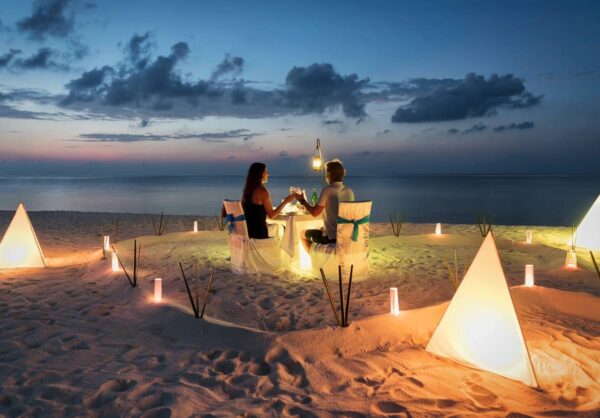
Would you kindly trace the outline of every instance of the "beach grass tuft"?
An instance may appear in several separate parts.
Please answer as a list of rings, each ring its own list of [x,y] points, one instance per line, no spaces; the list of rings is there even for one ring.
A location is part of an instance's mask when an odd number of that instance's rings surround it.
[[[389,213],[389,217],[394,236],[399,237],[399,236],[401,232],[403,221],[403,217],[402,213],[399,209],[396,216],[396,220],[394,221],[391,213]]]
[[[454,255],[453,264],[451,265],[448,260],[446,256],[444,256],[444,263],[448,271],[449,275],[449,280],[454,292],[459,288],[461,278],[459,277],[458,266],[457,252],[454,248]],[[462,276],[464,276],[466,269],[466,263],[463,267]]]
[[[204,315],[208,301],[214,275],[214,270],[211,271],[211,274],[206,287],[204,300],[202,308],[200,310],[199,303],[199,285],[200,275],[198,267],[198,263],[197,258],[194,263],[194,279],[195,283],[193,296],[183,265],[182,261],[179,262],[180,271],[181,271],[189,298],[194,314],[195,318],[202,319]]]
[[[495,218],[495,213],[492,212],[489,218],[485,209],[481,214],[476,217],[477,223],[482,237],[486,237],[489,232],[493,229]]]
[[[595,268],[596,274],[597,272],[598,279],[600,279],[600,269],[594,256],[593,252],[590,249],[590,253],[591,259]]]
[[[112,248],[116,255],[117,259],[127,278],[130,284],[133,288],[137,287],[137,282],[139,265],[141,254],[141,243],[138,247],[137,240],[134,240],[133,257],[133,263],[132,274],[130,275],[121,259],[113,245]]]
[[[224,218],[220,216],[215,213],[215,217],[216,221],[219,231],[224,231],[225,227],[225,225]]]
[[[350,266],[349,278],[346,296],[346,300],[344,301],[342,266],[338,265],[338,279],[340,303],[340,316],[338,316],[337,311],[325,273],[321,267],[320,271],[321,275],[332,310],[337,324],[342,327],[348,327],[349,325],[348,319],[349,313],[350,299],[353,275],[353,265]]]
[[[161,214],[158,222],[155,221],[154,216],[151,216],[151,218],[155,235],[159,236],[163,235],[164,232],[169,221],[169,216],[165,217],[164,212],[161,212]]]

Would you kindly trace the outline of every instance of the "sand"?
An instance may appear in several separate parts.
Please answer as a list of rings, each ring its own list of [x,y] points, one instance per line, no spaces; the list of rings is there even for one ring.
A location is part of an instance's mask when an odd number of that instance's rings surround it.
[[[337,328],[320,278],[290,273],[274,275],[235,275],[229,271],[227,233],[218,230],[214,218],[199,218],[200,233],[189,232],[195,217],[171,217],[164,236],[154,236],[149,215],[60,212],[29,213],[50,267],[43,269],[0,270],[0,416],[142,416],[146,417],[229,416],[581,416],[597,417],[600,410],[600,284],[586,252],[578,252],[580,268],[574,272],[563,268],[569,228],[497,226],[494,232],[541,389],[534,389],[498,375],[466,367],[428,353],[424,349],[453,292],[443,260],[456,249],[460,265],[469,265],[483,239],[474,225],[444,225],[444,237],[435,237],[432,224],[404,224],[400,238],[392,235],[389,224],[372,224],[369,277],[354,277],[349,328]],[[131,289],[123,273],[112,273],[108,260],[102,260],[100,230],[118,216],[120,225],[117,249],[129,266],[134,237],[142,246],[139,286]],[[211,270],[215,274],[205,319],[195,319],[177,265],[181,259],[188,268],[196,258],[200,264],[202,294]],[[401,313],[397,318],[387,315],[390,286],[399,287]],[[536,287],[521,286],[525,264],[534,263]],[[163,303],[152,302],[153,278],[163,278]],[[0,234],[4,231],[13,213],[0,211]],[[524,245],[525,229],[534,230],[534,245]]]

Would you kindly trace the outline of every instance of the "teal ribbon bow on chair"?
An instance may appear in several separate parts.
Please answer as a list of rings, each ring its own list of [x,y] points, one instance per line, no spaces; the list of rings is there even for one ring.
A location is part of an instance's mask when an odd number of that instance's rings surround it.
[[[349,220],[338,216],[337,222],[340,224],[353,224],[353,230],[351,238],[355,243],[358,239],[359,226],[370,222],[370,217],[369,215],[359,220]]]
[[[225,219],[228,224],[228,232],[231,234],[233,231],[235,222],[240,221],[245,221],[245,217],[244,214],[242,214],[236,217],[231,214],[228,214]]]

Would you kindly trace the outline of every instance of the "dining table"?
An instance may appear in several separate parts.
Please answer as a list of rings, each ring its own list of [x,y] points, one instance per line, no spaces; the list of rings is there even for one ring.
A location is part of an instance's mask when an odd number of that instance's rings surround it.
[[[292,266],[305,270],[310,267],[310,257],[300,242],[301,235],[308,229],[319,229],[323,227],[324,223],[322,215],[314,217],[306,211],[298,209],[289,211],[282,213],[275,218],[271,222],[284,226],[284,231],[280,243],[280,247],[287,255]]]

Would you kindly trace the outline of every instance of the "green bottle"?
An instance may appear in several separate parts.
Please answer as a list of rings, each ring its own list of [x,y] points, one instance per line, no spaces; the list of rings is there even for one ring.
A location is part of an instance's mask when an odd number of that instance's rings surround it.
[[[316,205],[318,201],[318,196],[315,188],[312,189],[311,202],[312,206],[316,206]]]

